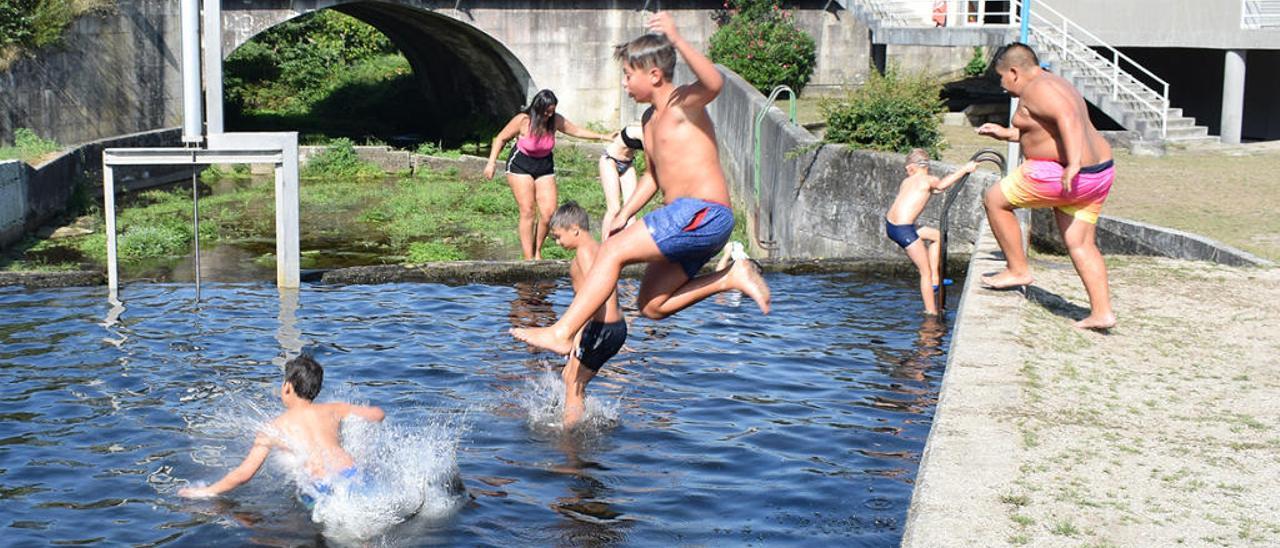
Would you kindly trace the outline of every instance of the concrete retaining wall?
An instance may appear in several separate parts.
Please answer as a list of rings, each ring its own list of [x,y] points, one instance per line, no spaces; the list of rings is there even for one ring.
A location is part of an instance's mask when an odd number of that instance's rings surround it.
[[[41,136],[65,143],[73,143],[177,125],[182,110],[180,3],[176,0],[114,0],[110,9],[82,16],[71,23],[59,45],[46,47],[16,60],[7,71],[0,71],[0,141],[11,142],[15,128],[29,127]]]
[[[903,155],[854,150],[843,145],[824,144],[804,129],[790,122],[781,109],[772,109],[761,124],[759,192],[754,180],[754,118],[765,106],[766,98],[737,75],[722,67],[727,82],[719,97],[709,106],[719,145],[721,163],[730,182],[732,196],[747,218],[749,232],[758,240],[752,243],[753,253],[789,258],[846,257],[854,258],[905,259],[900,249],[884,236],[884,214],[894,200],[902,177]],[[980,200],[981,190],[996,180],[995,175],[981,172],[973,176],[960,195],[951,214],[950,251],[968,254],[976,237],[978,223],[982,221]],[[942,200],[932,200],[919,222],[937,227]],[[955,166],[934,162],[930,171],[939,176],[949,173]],[[686,67],[681,67],[681,82],[692,79]],[[771,246],[762,246],[760,240],[776,243]]]
[[[26,172],[29,168],[21,161],[14,160],[0,162],[0,245],[17,240],[21,237],[25,229],[26,191]]]
[[[153,147],[176,146],[180,145],[180,131],[177,127],[160,130],[126,135],[85,143],[67,151],[40,165],[32,167],[22,162],[6,162],[0,165],[0,197],[5,201],[0,207],[0,249],[22,238],[24,234],[37,228],[63,212],[80,184],[86,184],[100,194],[102,153],[104,149],[115,147]],[[191,169],[172,166],[120,168],[115,172],[119,188],[132,188],[144,181],[148,184],[168,182],[189,176]]]
[[[1275,266],[1273,262],[1200,235],[1126,219],[1104,216],[1100,216],[1097,232],[1097,243],[1103,254],[1158,256],[1180,259],[1206,261],[1233,266]],[[1038,247],[1065,253],[1065,247],[1061,239],[1051,210],[1035,210],[1032,215],[1032,243]]]

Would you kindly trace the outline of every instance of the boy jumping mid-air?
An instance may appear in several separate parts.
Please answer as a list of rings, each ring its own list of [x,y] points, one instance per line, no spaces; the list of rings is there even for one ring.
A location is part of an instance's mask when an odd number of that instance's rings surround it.
[[[920,277],[920,290],[926,315],[938,315],[933,291],[943,280],[939,280],[939,265],[941,250],[937,244],[940,239],[939,230],[929,227],[916,227],[915,222],[929,201],[931,194],[943,192],[977,167],[976,162],[969,162],[960,169],[941,179],[930,175],[928,171],[929,156],[924,150],[917,148],[909,153],[905,167],[907,176],[902,182],[896,199],[886,214],[885,220],[887,236],[901,247],[918,269]]]
[[[616,48],[615,57],[623,65],[623,85],[636,102],[652,104],[644,118],[643,140],[650,172],[614,219],[611,231],[622,231],[607,238],[575,298],[561,318],[551,327],[511,329],[513,336],[532,345],[564,355],[573,350],[573,338],[614,292],[623,265],[640,262],[648,263],[636,303],[642,315],[654,319],[665,318],[716,293],[737,289],[752,298],[766,315],[770,305],[770,290],[752,261],[738,261],[728,269],[697,277],[698,271],[728,242],[734,223],[727,186],[720,166],[713,126],[705,108],[720,92],[724,80],[711,61],[679,35],[670,14],[662,12],[649,19],[649,30],[661,33],[644,35]],[[672,83],[677,50],[684,58],[698,81],[678,87]],[[624,229],[625,222],[642,208],[660,188],[667,204]]]
[[[331,482],[337,477],[352,479],[359,474],[351,455],[339,443],[340,422],[347,416],[356,416],[371,422],[381,422],[385,413],[378,407],[354,405],[340,402],[314,403],[323,383],[323,368],[309,356],[299,356],[287,362],[280,395],[286,410],[272,421],[269,427],[257,435],[252,448],[240,465],[214,484],[197,488],[190,487],[179,490],[178,495],[185,497],[212,497],[235,488],[247,482],[255,475],[274,448],[297,453],[304,463],[306,473],[313,483],[308,490],[323,495],[331,490]]]
[[[575,351],[570,354],[562,374],[565,386],[563,426],[568,429],[580,421],[585,409],[585,388],[602,366],[620,350],[626,340],[627,330],[615,291],[610,293],[605,304],[596,310],[591,319],[577,336],[578,340]],[[573,200],[560,206],[550,218],[551,234],[558,245],[576,253],[570,267],[571,282],[576,292],[585,282],[585,278],[597,256],[600,246],[590,232],[590,220],[586,211]]]

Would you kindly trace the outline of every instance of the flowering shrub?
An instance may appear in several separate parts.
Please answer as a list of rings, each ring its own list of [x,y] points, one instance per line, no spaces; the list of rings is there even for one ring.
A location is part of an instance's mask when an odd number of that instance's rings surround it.
[[[776,85],[787,85],[799,94],[812,75],[816,61],[815,43],[812,37],[794,25],[790,12],[781,8],[779,0],[730,0],[725,2],[728,19],[711,37],[709,56],[712,60],[725,66],[742,77],[763,93],[768,94]]]

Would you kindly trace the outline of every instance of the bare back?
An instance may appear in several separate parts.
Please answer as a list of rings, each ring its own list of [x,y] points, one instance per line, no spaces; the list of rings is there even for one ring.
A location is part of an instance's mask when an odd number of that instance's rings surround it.
[[[314,403],[301,408],[288,410],[272,422],[281,437],[280,447],[295,453],[304,458],[307,472],[314,478],[323,478],[353,466],[354,462],[349,454],[342,448],[339,437],[342,415],[338,409],[341,404]]]
[[[929,201],[936,178],[926,173],[920,173],[906,177],[901,183],[898,194],[894,202],[886,213],[886,219],[893,224],[914,224],[917,219]]]
[[[689,107],[682,104],[690,86],[679,86],[671,95],[665,109],[652,108],[653,115],[644,126],[645,153],[650,160],[653,176],[667,203],[679,198],[693,198],[730,204],[727,185],[719,160],[714,128],[704,106]]]
[[[1022,94],[1011,124],[1020,131],[1019,140],[1026,158],[1052,160],[1065,164],[1068,156],[1056,117],[1064,114],[1077,122],[1077,126],[1084,132],[1081,165],[1093,165],[1113,158],[1110,146],[1095,128],[1089,118],[1088,107],[1080,94],[1069,82],[1051,72],[1041,71]]]

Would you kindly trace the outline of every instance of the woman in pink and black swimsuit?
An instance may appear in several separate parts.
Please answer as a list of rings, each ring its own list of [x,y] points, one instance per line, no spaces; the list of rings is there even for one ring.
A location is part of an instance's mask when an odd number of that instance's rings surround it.
[[[553,154],[556,131],[580,138],[600,140],[610,140],[611,136],[597,133],[577,126],[556,112],[557,100],[552,91],[544,89],[535,95],[526,109],[513,117],[493,140],[489,160],[484,172],[486,179],[494,175],[498,155],[507,142],[516,137],[515,145],[509,157],[506,168],[507,181],[519,207],[518,232],[524,259],[540,260],[542,245],[548,232],[548,222],[558,205]]]

